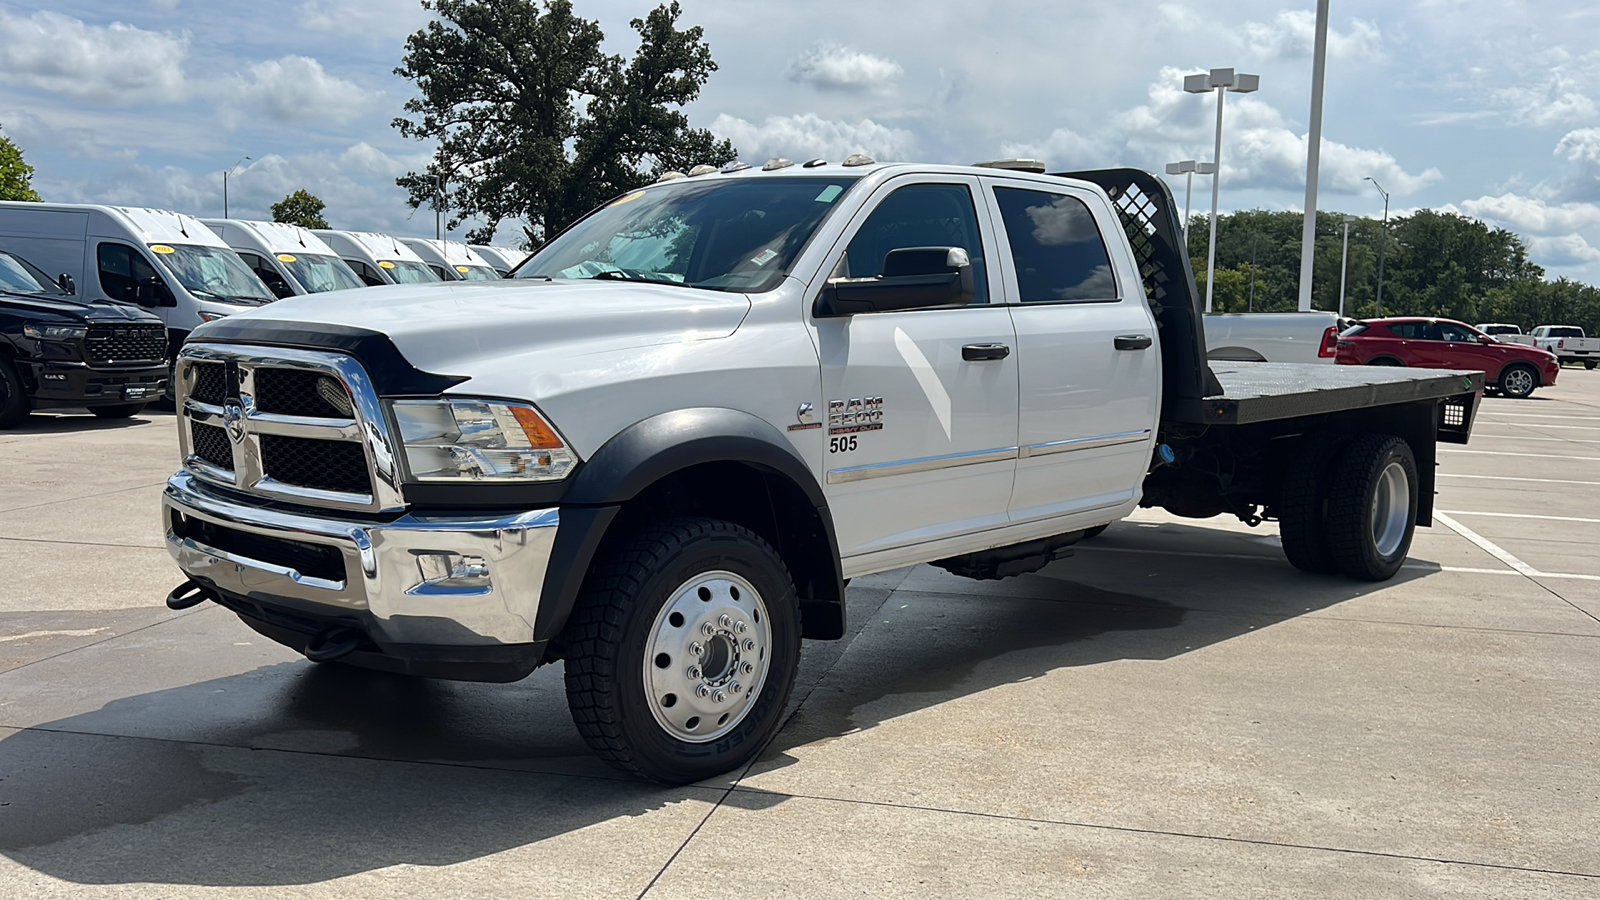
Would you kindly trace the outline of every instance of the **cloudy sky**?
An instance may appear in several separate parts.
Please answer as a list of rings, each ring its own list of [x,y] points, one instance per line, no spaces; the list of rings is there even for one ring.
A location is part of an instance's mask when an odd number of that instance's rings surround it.
[[[1170,160],[1211,158],[1214,100],[1181,92],[1183,74],[1230,66],[1262,76],[1258,94],[1230,96],[1224,146],[1223,208],[1300,209],[1303,202],[1314,2],[1081,2],[1077,0],[683,0],[685,24],[701,24],[720,68],[689,112],[692,122],[732,139],[746,161],[869,153],[877,158],[961,163],[1001,156],[1036,156],[1059,168],[1131,165],[1157,170]],[[156,206],[209,215],[221,214],[222,171],[243,155],[255,158],[228,183],[234,216],[267,218],[269,204],[301,186],[325,199],[334,226],[432,235],[432,215],[408,211],[393,177],[425,164],[430,148],[402,138],[388,125],[412,90],[393,73],[406,36],[428,20],[418,0],[0,0],[0,123],[36,167],[35,187],[49,200]],[[1392,209],[1449,208],[1522,233],[1549,272],[1600,282],[1600,5],[1582,0],[1333,0],[1320,203],[1322,209],[1377,216],[1383,203],[1364,175],[1392,191]],[[578,14],[600,20],[612,52],[631,52],[630,18],[647,13],[652,0],[575,0]]]

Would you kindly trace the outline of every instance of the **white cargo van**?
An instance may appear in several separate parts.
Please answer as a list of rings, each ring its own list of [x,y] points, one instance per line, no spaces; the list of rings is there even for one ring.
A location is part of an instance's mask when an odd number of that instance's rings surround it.
[[[340,257],[311,231],[297,225],[275,222],[222,219],[203,219],[204,223],[218,234],[244,261],[278,298],[361,287],[365,284]]]
[[[403,242],[412,248],[442,280],[499,280],[502,276],[490,263],[461,241],[411,238],[402,238]]]
[[[529,252],[508,246],[480,245],[469,245],[469,247],[487,261],[503,276],[507,275],[529,256]]]
[[[205,322],[272,301],[274,297],[225,242],[194,217],[174,212],[144,208],[0,201],[0,248],[23,256],[70,288],[79,300],[90,302],[102,299],[135,304],[152,310],[166,326],[173,354],[192,329]]]
[[[397,238],[387,234],[372,232],[355,232],[318,229],[313,232],[338,254],[363,282],[370,286],[389,284],[439,282],[440,278],[413,250]]]

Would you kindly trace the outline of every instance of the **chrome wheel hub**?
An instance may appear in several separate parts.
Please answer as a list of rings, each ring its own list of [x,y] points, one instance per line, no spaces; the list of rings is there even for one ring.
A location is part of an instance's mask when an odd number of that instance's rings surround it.
[[[1373,499],[1371,515],[1371,532],[1374,544],[1379,554],[1386,558],[1392,557],[1402,543],[1410,513],[1409,502],[1409,479],[1404,467],[1399,461],[1392,461],[1385,468],[1379,477]]]
[[[1523,394],[1532,390],[1532,376],[1526,369],[1518,368],[1505,375],[1503,389],[1514,394]]]
[[[658,724],[677,740],[702,744],[722,737],[735,728],[747,714],[767,675],[771,631],[767,610],[758,592],[745,578],[727,571],[712,571],[695,576],[674,592],[657,616],[648,638],[642,672],[648,704]]]

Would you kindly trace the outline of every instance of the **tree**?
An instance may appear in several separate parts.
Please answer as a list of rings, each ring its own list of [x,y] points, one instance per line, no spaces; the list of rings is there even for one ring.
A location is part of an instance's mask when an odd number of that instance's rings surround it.
[[[690,128],[681,108],[696,98],[715,66],[699,26],[678,30],[681,8],[675,0],[630,23],[640,39],[632,61],[600,52],[604,36],[598,24],[575,16],[568,0],[449,0],[422,0],[439,17],[407,38],[406,52],[396,73],[415,82],[420,95],[405,102],[406,116],[392,122],[405,137],[438,142],[426,172],[411,172],[397,180],[413,209],[440,202],[451,211],[450,228],[478,216],[488,223],[468,238],[486,242],[504,219],[523,218],[532,224],[526,236],[536,244],[611,197],[643,186],[664,172],[729,161],[737,154],[729,141],[716,139],[708,130]]]
[[[21,149],[7,137],[0,135],[0,200],[40,202],[41,198],[31,185],[34,168],[25,161]]]
[[[298,225],[307,228],[325,229],[330,227],[322,215],[326,206],[323,201],[303,189],[299,189],[271,206],[273,221]]]

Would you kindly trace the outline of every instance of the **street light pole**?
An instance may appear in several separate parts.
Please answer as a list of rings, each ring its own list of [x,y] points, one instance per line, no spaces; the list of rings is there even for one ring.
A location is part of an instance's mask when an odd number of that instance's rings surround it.
[[[1384,199],[1384,209],[1382,223],[1382,234],[1376,296],[1376,317],[1382,317],[1383,281],[1387,242],[1387,219],[1389,207],[1390,195],[1372,176],[1367,176],[1363,179],[1372,182]]]
[[[251,157],[245,156],[223,173],[223,183],[224,219],[228,218],[228,180],[233,171],[245,162],[251,160]]]
[[[1186,174],[1185,214],[1183,222],[1183,237],[1185,244],[1185,253],[1189,252],[1187,248],[1191,215],[1192,187],[1193,178],[1195,174],[1214,174],[1216,170],[1216,164],[1191,160],[1185,160],[1167,164],[1166,173],[1170,175]]]
[[[1185,92],[1198,93],[1215,92],[1217,100],[1216,126],[1213,164],[1216,168],[1213,178],[1212,200],[1208,246],[1206,300],[1206,312],[1211,312],[1213,306],[1215,259],[1220,182],[1222,136],[1225,93],[1229,91],[1241,93],[1253,92],[1259,89],[1259,76],[1234,72],[1233,68],[1213,69],[1208,73],[1186,76],[1184,82]]]
[[[1303,227],[1298,309],[1303,312],[1311,310],[1313,284],[1319,165],[1323,110],[1324,78],[1328,39],[1329,0],[1318,0],[1316,16],[1310,121],[1308,136],[1307,178]]]
[[[1344,318],[1345,312],[1346,284],[1349,235],[1350,224],[1357,218],[1346,214],[1343,218],[1343,244],[1341,258],[1341,272],[1338,314],[1340,318]]]

